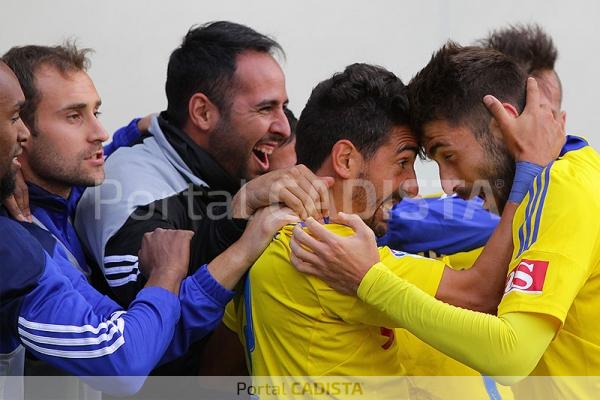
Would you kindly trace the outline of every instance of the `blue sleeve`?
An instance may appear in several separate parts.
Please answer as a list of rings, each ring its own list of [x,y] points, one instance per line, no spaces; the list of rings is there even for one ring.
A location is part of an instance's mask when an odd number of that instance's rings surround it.
[[[157,366],[173,337],[174,329],[180,316],[180,303],[176,296],[162,288],[154,287],[142,289],[127,312],[121,310],[106,314],[98,313],[85,296],[89,294],[80,292],[81,287],[75,288],[69,278],[62,273],[60,268],[46,253],[45,270],[37,286],[23,299],[17,322],[18,335],[24,346],[38,358],[81,378],[93,387],[113,395],[129,395],[138,391],[150,371]]]
[[[394,249],[415,253],[434,251],[439,254],[453,254],[459,252],[468,251],[485,245],[498,223],[500,218],[486,210],[482,206],[482,201],[478,198],[466,201],[458,197],[453,196],[441,198],[404,199],[393,208],[388,225],[388,232],[379,241],[379,245],[386,245]]]
[[[182,282],[180,291],[181,317],[175,331],[173,341],[166,352],[162,362],[168,362],[184,354],[191,344],[201,339],[214,330],[223,318],[224,309],[235,293],[221,286],[212,276],[205,265]]]
[[[127,125],[118,129],[113,135],[111,143],[104,146],[104,154],[107,158],[119,148],[129,146],[139,138],[141,134],[138,128],[138,122],[141,118],[135,118]]]

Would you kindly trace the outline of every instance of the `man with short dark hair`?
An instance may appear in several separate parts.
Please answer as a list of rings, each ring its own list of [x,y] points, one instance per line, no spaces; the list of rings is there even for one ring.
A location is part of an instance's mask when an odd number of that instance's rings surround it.
[[[600,179],[600,155],[581,138],[569,136],[564,141],[561,121],[556,120],[549,106],[543,103],[534,79],[529,77],[527,84],[528,104],[523,112],[525,81],[523,72],[511,59],[493,50],[460,46],[450,43],[435,53],[428,65],[409,83],[414,125],[427,154],[438,163],[444,190],[464,196],[481,195],[483,187],[492,187],[484,196],[487,204],[496,203],[505,215],[515,213],[512,229],[513,253],[510,260],[504,294],[499,304],[497,317],[449,306],[433,299],[404,280],[368,260],[352,261],[352,257],[367,252],[356,241],[321,247],[310,246],[317,256],[329,250],[329,263],[338,266],[336,280],[333,273],[326,278],[330,284],[349,290],[424,341],[459,361],[483,373],[494,376],[502,383],[517,384],[512,388],[516,396],[525,398],[592,397],[599,391],[600,337],[596,328],[597,306],[594,301],[600,280],[600,247],[597,239],[600,235],[600,201],[596,193],[597,183]],[[558,137],[563,145],[554,161],[546,167],[538,149]],[[510,193],[494,184],[510,179],[511,157],[517,161],[515,177]],[[327,271],[328,267],[313,258],[311,271]],[[550,130],[532,140],[530,133],[545,127]],[[341,263],[332,262],[338,252],[349,253]],[[532,378],[521,381],[526,375],[552,375],[552,379]],[[588,379],[573,379],[573,376],[595,375]],[[502,269],[507,265],[499,262],[495,268]],[[494,115],[493,120],[486,110],[486,105]],[[501,144],[500,131],[506,135]]]
[[[379,235],[385,232],[389,208],[403,196],[414,196],[418,191],[413,166],[418,150],[416,138],[409,126],[410,117],[405,85],[394,74],[382,68],[364,64],[354,64],[316,86],[300,117],[297,129],[297,153],[299,161],[305,163],[319,175],[330,175],[336,178],[331,190],[332,208],[341,212],[333,223],[322,225],[310,218],[305,223],[316,237],[312,238],[299,227],[285,227],[250,269],[243,300],[234,306],[230,304],[225,321],[231,330],[235,330],[245,343],[251,372],[260,381],[260,376],[367,375],[400,375],[405,373],[393,329],[397,324],[378,311],[356,299],[333,291],[322,281],[296,271],[292,265],[317,257],[303,247],[315,248],[322,239],[328,244],[347,239],[367,252],[359,255],[345,250],[357,259],[371,257],[385,264],[393,275],[404,277],[427,293],[449,303],[491,312],[495,309],[497,299],[486,294],[501,292],[504,271],[492,268],[498,260],[509,260],[510,254],[507,226],[511,219],[504,218],[500,233],[491,239],[492,249],[468,271],[456,271],[446,267],[443,262],[409,254],[384,247],[377,249],[373,232]],[[353,235],[352,229],[360,224],[372,228]],[[327,262],[332,261],[328,255],[318,254]],[[356,213],[360,216],[351,216],[342,213]],[[336,254],[342,261],[347,256]]]
[[[157,228],[193,230],[196,234],[191,245],[190,273],[194,274],[202,265],[211,261],[239,239],[246,226],[246,219],[260,208],[276,203],[284,203],[302,218],[311,215],[321,218],[327,209],[326,179],[318,179],[304,165],[268,173],[271,154],[291,133],[284,111],[288,101],[283,72],[272,54],[282,50],[276,42],[246,26],[224,21],[218,21],[192,28],[171,55],[168,67],[166,89],[168,103],[167,110],[151,120],[148,134],[132,147],[119,149],[106,164],[107,182],[97,188],[87,190],[77,210],[76,224],[79,232],[99,265],[111,290],[111,295],[121,304],[127,306],[146,281],[138,266],[137,255],[143,234]],[[197,368],[198,351],[190,350],[186,365],[182,362],[160,373],[194,374]]]

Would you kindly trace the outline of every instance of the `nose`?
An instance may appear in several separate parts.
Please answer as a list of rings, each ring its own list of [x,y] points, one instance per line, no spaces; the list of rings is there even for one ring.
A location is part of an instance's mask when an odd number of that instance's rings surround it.
[[[25,124],[21,119],[19,119],[18,124],[19,124],[17,132],[17,142],[21,143],[26,141],[28,140],[30,136],[30,132],[26,125]]]
[[[285,114],[283,107],[278,109],[276,113],[275,118],[271,124],[270,128],[270,132],[281,136],[284,140],[290,137],[291,133],[291,130],[289,122]]]
[[[450,169],[440,167],[439,172],[441,184],[443,190],[446,194],[450,195],[454,194],[460,185],[462,181],[456,177]]]
[[[109,139],[109,135],[103,125],[98,118],[94,115],[90,129],[91,130],[90,139],[91,142],[104,142]]]
[[[414,197],[418,195],[419,189],[418,183],[415,172],[412,167],[411,170],[406,178],[401,185],[401,189],[405,194],[406,196],[410,197]]]

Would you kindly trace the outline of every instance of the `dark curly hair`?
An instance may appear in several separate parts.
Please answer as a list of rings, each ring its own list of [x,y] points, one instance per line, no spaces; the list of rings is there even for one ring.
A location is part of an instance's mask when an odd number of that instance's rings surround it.
[[[336,142],[343,139],[350,140],[366,159],[370,158],[387,139],[393,126],[402,125],[409,125],[409,108],[405,85],[396,75],[382,67],[357,63],[349,66],[343,71],[320,83],[314,88],[308,101],[300,116],[296,131],[297,140],[296,147],[298,161],[314,171],[320,167],[330,153]]]

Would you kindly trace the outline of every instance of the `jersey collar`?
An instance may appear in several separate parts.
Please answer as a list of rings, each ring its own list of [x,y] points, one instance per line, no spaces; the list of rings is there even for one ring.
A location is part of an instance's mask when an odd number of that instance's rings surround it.
[[[567,140],[560,153],[560,157],[564,156],[567,153],[571,151],[578,150],[586,146],[589,146],[588,142],[584,139],[580,137],[571,135],[567,135]]]

